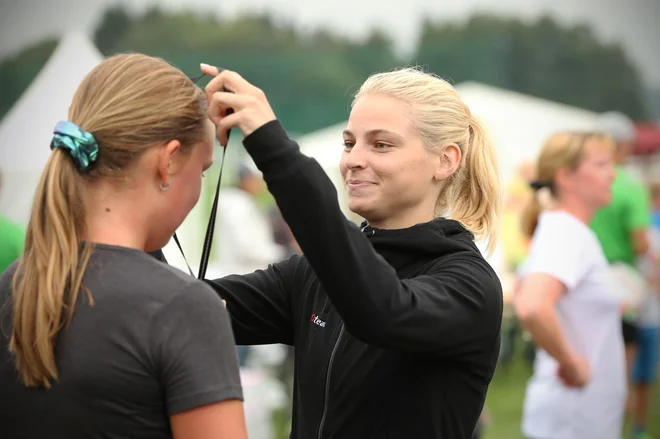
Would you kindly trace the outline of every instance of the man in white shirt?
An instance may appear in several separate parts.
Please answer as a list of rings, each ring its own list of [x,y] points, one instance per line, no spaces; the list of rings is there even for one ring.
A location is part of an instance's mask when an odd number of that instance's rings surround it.
[[[223,189],[219,202],[215,232],[214,257],[214,265],[221,273],[213,273],[215,277],[219,277],[231,274],[247,274],[259,269],[264,269],[270,264],[284,259],[288,254],[285,248],[275,243],[273,229],[267,214],[260,209],[257,200],[258,195],[265,190],[265,184],[260,173],[255,167],[247,165],[241,165],[238,174],[238,183],[237,187]]]

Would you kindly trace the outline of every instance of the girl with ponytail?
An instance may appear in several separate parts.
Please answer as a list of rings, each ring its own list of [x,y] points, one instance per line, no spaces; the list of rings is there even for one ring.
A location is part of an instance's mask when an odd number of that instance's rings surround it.
[[[106,437],[167,438],[246,437],[237,362],[229,319],[221,301],[207,285],[160,263],[146,253],[163,247],[200,197],[202,172],[212,164],[215,128],[207,116],[207,101],[203,91],[177,69],[162,60],[136,53],[109,57],[90,72],[78,87],[69,110],[68,119],[55,125],[50,156],[34,196],[32,212],[27,229],[24,255],[0,277],[0,438],[95,438]]]

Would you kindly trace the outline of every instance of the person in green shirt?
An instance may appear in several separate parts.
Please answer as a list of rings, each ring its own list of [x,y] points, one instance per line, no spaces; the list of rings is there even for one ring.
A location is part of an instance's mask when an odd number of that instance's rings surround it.
[[[0,274],[16,260],[19,258],[23,251],[24,243],[24,233],[22,229],[8,219],[0,215]]]
[[[591,222],[591,227],[600,241],[607,260],[611,263],[623,262],[631,266],[635,266],[637,258],[648,250],[647,230],[650,224],[651,218],[649,195],[644,183],[624,169],[622,164],[631,151],[627,143],[623,144],[616,138],[617,144],[617,163],[616,176],[612,188],[612,202],[598,211]]]
[[[25,237],[23,229],[2,215],[0,215],[0,274],[16,260],[19,258],[23,251]]]
[[[617,164],[616,175],[612,188],[612,199],[610,204],[600,209],[591,221],[591,228],[597,235],[609,264],[623,263],[636,268],[637,258],[648,251],[649,245],[647,234],[651,219],[650,197],[643,181],[635,177],[623,168],[623,164],[632,152],[634,147],[635,135],[634,123],[626,116],[617,112],[609,112],[602,115],[598,124],[599,130],[610,134],[616,144],[616,150],[615,159]]]

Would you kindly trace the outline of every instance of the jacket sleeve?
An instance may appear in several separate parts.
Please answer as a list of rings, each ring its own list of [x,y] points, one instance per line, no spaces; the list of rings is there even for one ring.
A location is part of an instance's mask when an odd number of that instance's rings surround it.
[[[459,355],[481,349],[485,343],[491,345],[498,335],[501,321],[501,289],[497,276],[482,257],[468,253],[447,258],[427,275],[408,280],[400,280],[394,268],[376,253],[368,239],[357,226],[346,219],[341,211],[335,187],[317,162],[301,153],[296,143],[290,140],[278,121],[273,121],[260,128],[244,140],[245,147],[261,171],[268,186],[308,261],[343,320],[349,333],[366,343],[384,348],[440,355]]]
[[[204,281],[213,288],[226,303],[231,320],[236,343],[240,345],[251,345],[280,343],[290,345],[294,345],[293,307],[290,293],[296,288],[293,284],[297,262],[301,259],[299,255],[294,255],[288,259],[271,265],[264,270],[258,270],[253,273],[244,275],[232,275],[218,279]]]

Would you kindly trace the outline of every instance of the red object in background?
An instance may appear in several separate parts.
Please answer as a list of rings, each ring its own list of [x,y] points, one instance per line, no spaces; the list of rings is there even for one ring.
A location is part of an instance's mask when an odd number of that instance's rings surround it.
[[[634,153],[636,155],[648,155],[656,153],[660,153],[660,125],[648,123],[641,123],[636,125],[636,142]]]

